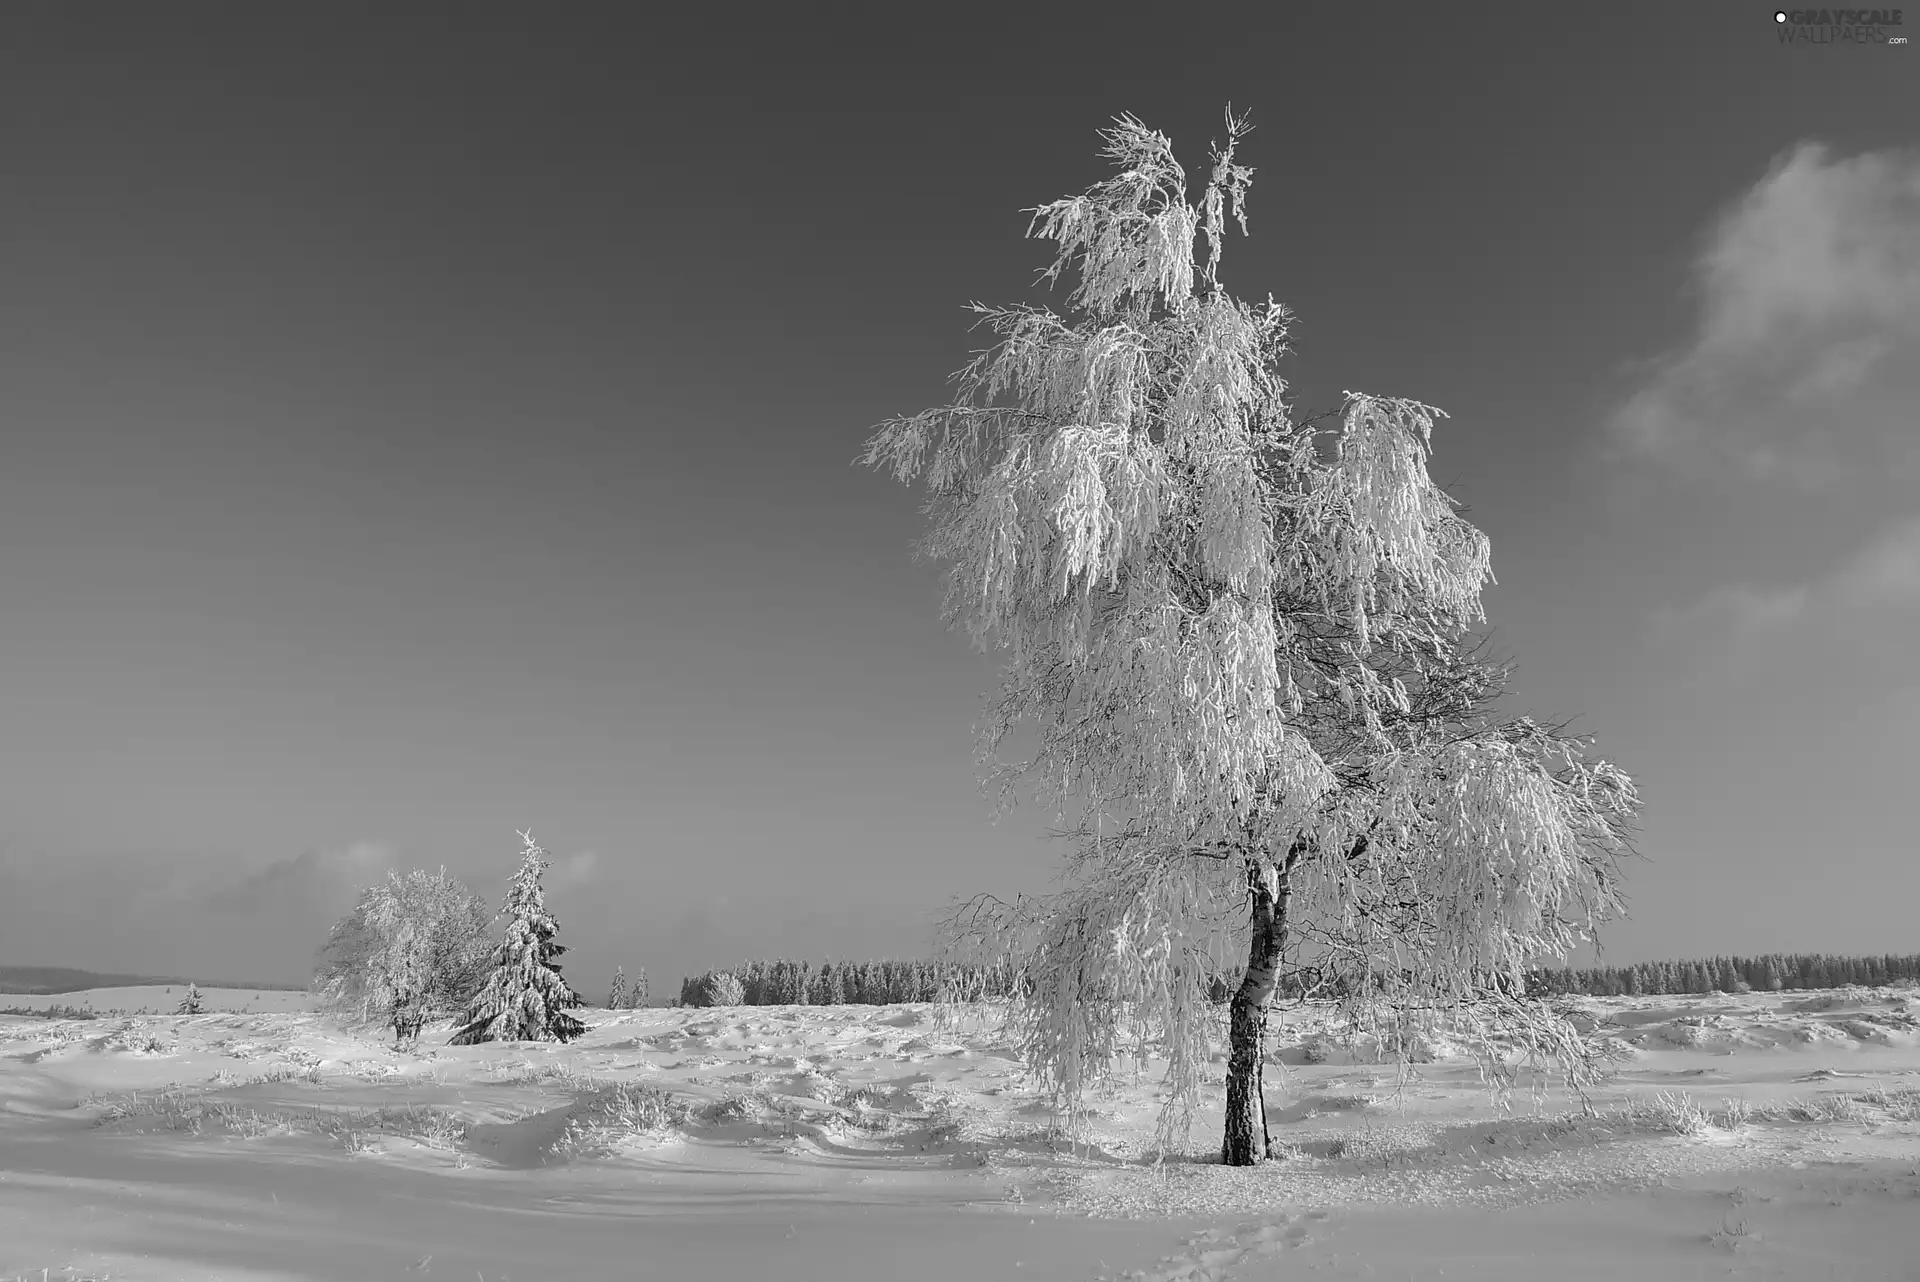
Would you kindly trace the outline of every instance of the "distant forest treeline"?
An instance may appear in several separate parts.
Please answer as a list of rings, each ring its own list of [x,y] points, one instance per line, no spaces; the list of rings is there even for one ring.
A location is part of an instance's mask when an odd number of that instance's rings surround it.
[[[882,1005],[970,998],[1006,992],[1006,971],[923,960],[827,961],[817,966],[807,961],[755,959],[736,966],[682,979],[679,1004],[685,1006],[740,1005]]]
[[[1527,996],[1546,997],[1577,994],[1595,996],[1671,995],[1834,988],[1849,985],[1875,986],[1920,978],[1920,955],[1846,957],[1822,954],[1766,954],[1758,956],[1646,962],[1620,966],[1537,968],[1527,973]],[[1277,985],[1281,998],[1297,998],[1301,996],[1345,997],[1352,989],[1342,978],[1309,968],[1282,974]],[[1213,980],[1212,997],[1224,1003],[1238,981],[1238,975]]]
[[[184,986],[192,982],[209,989],[244,989],[258,991],[303,991],[306,986],[300,984],[248,982],[94,972],[80,969],[53,967],[0,966],[0,993],[19,995],[53,995],[83,991],[89,989],[146,986]]]
[[[1852,985],[1875,986],[1920,978],[1920,954],[1849,957],[1821,954],[1775,954],[1752,957],[1721,957],[1701,960],[1652,962],[1610,967],[1541,969],[1529,974],[1529,995],[1548,996],[1571,994],[1602,996],[1677,994],[1795,989],[1822,989]]]
[[[813,963],[805,961],[761,959],[683,979],[678,1004],[683,1006],[893,1004],[1005,995],[1011,982],[1010,971],[923,960]],[[1528,995],[1541,997],[1566,995],[1617,996],[1834,988],[1849,985],[1875,986],[1920,978],[1920,954],[1849,957],[1821,954],[1767,954],[1755,957],[1729,957],[1582,968],[1540,968],[1528,973]],[[1284,974],[1278,986],[1281,998],[1342,995],[1346,985],[1314,972]],[[1222,975],[1210,982],[1212,1000],[1226,1002],[1239,977]]]

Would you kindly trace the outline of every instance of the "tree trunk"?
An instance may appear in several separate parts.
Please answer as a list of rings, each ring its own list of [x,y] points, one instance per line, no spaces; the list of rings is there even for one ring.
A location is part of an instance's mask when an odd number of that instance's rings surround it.
[[[1264,1105],[1262,1061],[1269,1000],[1275,990],[1285,932],[1289,889],[1286,873],[1265,863],[1251,872],[1252,926],[1249,958],[1243,981],[1232,998],[1222,1163],[1234,1166],[1253,1165],[1268,1155],[1269,1143]]]
[[[403,991],[396,996],[390,1011],[392,1024],[395,1030],[397,1043],[404,1043],[410,1039],[417,1040],[425,1019],[424,1001],[408,992]]]

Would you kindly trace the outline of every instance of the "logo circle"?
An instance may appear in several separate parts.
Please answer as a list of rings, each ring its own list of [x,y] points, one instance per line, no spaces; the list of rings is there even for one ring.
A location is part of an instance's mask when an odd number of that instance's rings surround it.
[[[1775,18],[1776,23],[1783,24],[1787,21],[1787,14],[1783,11],[1776,11]]]

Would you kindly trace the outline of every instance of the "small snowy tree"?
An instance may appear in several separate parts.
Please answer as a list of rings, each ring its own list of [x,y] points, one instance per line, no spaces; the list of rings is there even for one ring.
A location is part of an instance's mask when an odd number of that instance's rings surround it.
[[[617,966],[615,976],[612,982],[607,1000],[607,1007],[611,1010],[628,1009],[627,983],[623,967]]]
[[[501,911],[507,922],[504,941],[494,950],[491,971],[450,1044],[465,1045],[498,1040],[570,1041],[586,1031],[585,1025],[566,1011],[583,1006],[583,999],[563,979],[557,957],[567,949],[554,941],[558,924],[545,907],[540,877],[548,865],[547,852],[523,831],[523,861],[512,879]]]
[[[197,983],[190,983],[186,994],[176,1009],[176,1014],[193,1015],[203,1013],[202,997],[197,987]]]
[[[628,1008],[639,1009],[647,1006],[649,995],[647,974],[644,967],[637,969],[628,996]]]
[[[724,969],[709,972],[683,980],[680,1005],[697,1008],[721,1006],[736,1006],[748,1003],[748,995],[738,972]]]
[[[932,527],[919,550],[948,564],[946,618],[1009,659],[981,730],[980,758],[1005,805],[1029,788],[1077,823],[1065,891],[1047,899],[953,920],[952,935],[1020,966],[1011,1009],[1027,1059],[1073,1122],[1083,1090],[1109,1073],[1118,1053],[1156,1041],[1169,1069],[1159,1151],[1186,1132],[1209,1057],[1207,992],[1233,947],[1246,959],[1231,996],[1224,1162],[1249,1165],[1267,1152],[1261,1065],[1267,1013],[1289,950],[1310,949],[1357,1019],[1401,1050],[1418,1012],[1471,1007],[1502,1024],[1497,1032],[1582,1071],[1591,1064],[1570,1027],[1524,997],[1524,969],[1537,958],[1561,956],[1618,907],[1614,872],[1637,801],[1628,777],[1556,731],[1487,713],[1505,673],[1474,661],[1470,636],[1491,571],[1487,541],[1429,479],[1425,460],[1439,411],[1415,401],[1348,392],[1335,413],[1295,420],[1276,366],[1288,349],[1289,311],[1232,298],[1218,280],[1229,214],[1241,225],[1252,172],[1234,158],[1248,125],[1233,115],[1196,205],[1167,137],[1126,116],[1102,134],[1119,175],[1034,212],[1033,232],[1057,243],[1047,280],[1077,270],[1065,317],[1042,307],[974,308],[999,340],[959,372],[954,403],[880,425],[860,461],[927,484]],[[1000,760],[1020,738],[1032,743],[1025,759]]]

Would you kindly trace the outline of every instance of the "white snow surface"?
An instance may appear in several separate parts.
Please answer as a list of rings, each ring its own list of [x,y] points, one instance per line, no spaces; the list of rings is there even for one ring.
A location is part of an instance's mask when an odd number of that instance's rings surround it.
[[[364,1279],[916,1279],[1277,1279],[1303,1276],[1654,1279],[1720,1277],[1920,1278],[1920,990],[1906,989],[1577,1000],[1615,1067],[1584,1103],[1558,1087],[1494,1102],[1471,1061],[1442,1038],[1404,1075],[1344,1041],[1328,1007],[1280,1007],[1266,1081],[1277,1159],[1246,1169],[1218,1165],[1218,1084],[1185,1152],[1157,1167],[1147,1162],[1160,1065],[1097,1093],[1082,1145],[1068,1148],[989,1013],[922,1006],[580,1011],[591,1031],[577,1042],[445,1046],[451,1024],[432,1026],[413,1050],[310,1010],[304,994],[202,989],[205,1014],[172,1016],[180,994],[139,988],[0,999],[0,1006],[91,1008],[98,1019],[0,1015],[0,1277],[217,1280]],[[1706,1116],[1678,1129],[1665,1123],[1683,1098]]]

